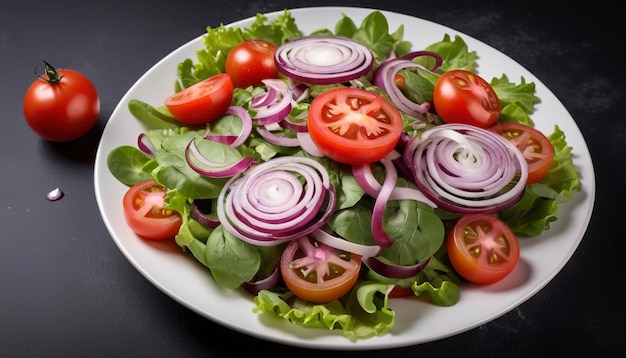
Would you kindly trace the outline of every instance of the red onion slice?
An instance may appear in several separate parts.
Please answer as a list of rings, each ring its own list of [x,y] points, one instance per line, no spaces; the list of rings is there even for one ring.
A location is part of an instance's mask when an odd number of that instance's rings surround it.
[[[254,163],[254,158],[250,157],[243,157],[236,162],[230,163],[215,162],[204,156],[199,150],[196,144],[196,139],[192,139],[186,148],[185,153],[186,161],[190,168],[199,174],[203,176],[214,178],[222,178],[231,177],[244,171]]]
[[[293,96],[286,82],[279,79],[267,79],[263,81],[267,88],[267,98],[258,99],[251,103],[251,108],[257,112],[253,118],[258,124],[263,125],[271,124],[280,122],[291,112]]]
[[[275,61],[278,71],[292,80],[312,84],[322,85],[346,82],[360,77],[368,73],[373,68],[374,57],[369,48],[362,44],[349,38],[340,36],[323,36],[319,35],[299,38],[288,42],[278,47],[275,53]]]
[[[309,236],[317,241],[339,250],[356,254],[364,258],[377,256],[381,250],[381,247],[377,245],[363,245],[351,242],[340,237],[335,236],[321,229],[319,229],[312,232]]]
[[[261,290],[267,289],[271,289],[276,286],[279,280],[280,276],[280,272],[277,266],[271,275],[266,278],[259,280],[247,282],[243,282],[242,286],[246,291],[253,295],[257,295]]]
[[[242,127],[241,131],[238,135],[218,134],[211,133],[209,126],[203,138],[228,145],[234,148],[244,143],[250,135],[252,131],[252,118],[246,109],[240,106],[229,106],[223,115],[233,115],[238,117],[242,123]]]
[[[307,153],[315,157],[319,157],[320,158],[325,156],[319,149],[312,139],[310,135],[307,130],[307,132],[297,132],[297,138],[299,142],[300,147]]]
[[[226,230],[243,241],[262,246],[275,245],[307,235],[324,225],[334,210],[336,195],[327,171],[321,164],[310,158],[290,156],[276,158],[254,166],[241,175],[231,178],[225,185],[218,198],[217,207],[218,218]]]
[[[404,154],[404,161],[413,171],[415,183],[424,194],[445,210],[458,213],[496,213],[512,206],[519,201],[524,192],[528,175],[527,163],[522,154],[512,143],[495,133],[473,126],[461,124],[444,124],[425,131],[421,136],[413,137],[407,144]]]
[[[256,129],[259,134],[266,140],[271,143],[281,146],[288,147],[297,147],[300,143],[296,137],[293,138],[284,136],[277,134],[276,130],[282,130],[282,128],[279,124],[276,129],[273,125],[261,126],[260,124]]]
[[[146,133],[140,133],[138,137],[138,148],[144,153],[148,155],[153,156],[155,151],[154,147]]]
[[[352,167],[352,173],[356,180],[364,191],[369,195],[376,198],[382,187],[381,185],[374,176],[371,169],[371,164],[357,165]],[[389,200],[416,200],[425,203],[434,208],[438,207],[434,202],[427,197],[418,189],[406,187],[394,187],[389,197]]]
[[[408,68],[417,68],[426,71],[436,71],[440,66],[442,62],[441,56],[435,52],[427,51],[416,51],[400,57],[391,58],[381,64],[376,70],[372,80],[373,84],[379,87],[385,91],[394,105],[401,111],[406,114],[413,117],[418,117],[430,110],[430,103],[426,102],[419,104],[412,101],[403,94],[401,89],[396,86],[395,81],[395,76],[400,70]],[[428,56],[435,59],[435,64],[433,68],[429,70],[423,66],[412,61],[415,57]]]
[[[397,179],[397,172],[389,155],[381,159],[385,169],[386,174],[385,177],[384,182],[376,198],[372,214],[372,221],[371,225],[373,236],[379,245],[384,248],[392,246],[394,241],[384,230],[383,223],[384,213],[384,209],[395,186]]]
[[[393,264],[380,259],[377,255],[377,257],[372,257],[364,258],[363,261],[368,268],[385,277],[398,279],[411,277],[416,275],[424,269],[430,260],[430,257],[417,264],[406,266]]]
[[[210,199],[197,199],[192,202],[190,206],[190,216],[201,224],[210,228],[216,228],[220,223],[218,219],[205,214],[202,210],[201,206],[205,206],[205,201]]]

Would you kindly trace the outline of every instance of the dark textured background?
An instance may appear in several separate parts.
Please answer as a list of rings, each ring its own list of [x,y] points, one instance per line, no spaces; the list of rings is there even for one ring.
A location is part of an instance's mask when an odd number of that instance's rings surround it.
[[[326,352],[327,357],[379,357],[478,355],[488,357],[505,355],[528,356],[603,354],[613,356],[625,349],[624,256],[623,212],[625,176],[623,155],[626,137],[624,84],[626,79],[623,56],[623,13],[601,0],[579,8],[568,3],[547,5],[546,1],[441,1],[199,1],[195,0],[126,2],[117,0],[96,2],[23,0],[3,9],[0,24],[0,212],[0,357],[157,356],[196,356],[211,357],[254,354],[264,351],[273,356],[306,353],[295,348],[262,341],[228,330],[186,309],[153,286],[125,258],[110,237],[99,215],[93,188],[93,163],[101,131],[121,97],[145,71],[174,49],[205,32],[205,28],[284,8],[329,5],[362,6],[409,14],[446,25],[474,37],[507,54],[537,76],[560,99],[576,121],[588,143],[596,171],[597,191],[595,208],[588,231],[568,264],[547,286],[522,305],[494,321],[467,332],[427,344],[384,351],[360,352]],[[46,143],[31,132],[23,119],[22,102],[26,89],[34,79],[33,68],[39,65],[42,54],[53,63],[84,72],[95,84],[101,97],[101,114],[97,127],[81,140],[63,144]],[[45,193],[59,185],[67,194],[61,201],[46,202]]]

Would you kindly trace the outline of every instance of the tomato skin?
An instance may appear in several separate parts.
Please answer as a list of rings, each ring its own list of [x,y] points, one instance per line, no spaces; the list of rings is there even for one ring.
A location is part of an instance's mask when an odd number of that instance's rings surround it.
[[[482,214],[468,214],[460,217],[450,231],[446,243],[450,262],[459,275],[471,282],[482,284],[495,283],[510,274],[516,266],[520,257],[520,249],[518,239],[504,222],[492,215]]]
[[[403,121],[399,111],[382,97],[374,93],[358,88],[335,88],[322,93],[313,99],[309,108],[307,127],[312,140],[324,155],[338,162],[351,165],[361,165],[378,161],[392,151],[398,142],[402,133]]]
[[[433,92],[433,101],[436,113],[445,123],[462,123],[472,125],[483,128],[487,128],[496,123],[499,118],[501,109],[499,98],[489,83],[475,73],[465,70],[458,69],[448,71],[442,74],[436,83]]]
[[[80,138],[92,129],[98,120],[100,109],[100,100],[96,89],[90,80],[79,72],[68,69],[58,69],[57,74],[62,77],[56,83],[48,73],[44,74],[30,85],[25,94],[23,105],[24,116],[29,126],[37,135],[51,142],[67,142]]]
[[[262,79],[269,79],[278,78],[278,72],[275,65],[274,55],[278,46],[271,42],[257,39],[247,40],[233,47],[227,56],[225,63],[225,71],[231,78],[235,87],[240,88],[246,88],[249,86],[263,86]]]
[[[139,236],[145,239],[152,240],[163,240],[173,238],[178,232],[182,222],[182,219],[179,213],[163,207],[164,203],[164,197],[167,189],[157,183],[153,180],[148,180],[136,184],[128,189],[123,198],[123,211],[125,219],[129,227]],[[148,201],[150,206],[146,206],[146,201]]]
[[[191,125],[198,125],[205,124],[220,117],[231,104],[233,93],[233,85],[232,81],[228,75],[223,73],[219,73],[189,87],[168,97],[165,101],[165,105],[175,119],[183,123]]]
[[[542,179],[551,168],[555,154],[553,146],[547,137],[540,131],[532,127],[518,123],[507,122],[505,123],[498,123],[488,129],[499,134],[510,141],[523,153],[528,165],[528,175],[527,184],[535,183]]]
[[[345,253],[323,244],[311,241],[307,236],[290,242],[282,253],[280,267],[281,276],[287,287],[294,295],[304,300],[315,303],[328,303],[341,297],[350,291],[357,281],[361,266],[361,256],[353,254]],[[307,269],[307,263],[313,267],[309,276],[315,273],[316,278],[319,269],[329,269],[331,274],[336,270],[341,273],[330,278],[325,275],[323,280],[315,282],[305,279],[298,272]],[[342,255],[348,255],[349,260],[341,259]],[[301,265],[295,263],[304,263],[303,267],[292,267]],[[330,267],[328,263],[332,263],[336,266]]]
[[[397,285],[392,288],[388,295],[389,298],[400,298],[404,297],[413,296],[415,295],[411,287],[402,287]]]

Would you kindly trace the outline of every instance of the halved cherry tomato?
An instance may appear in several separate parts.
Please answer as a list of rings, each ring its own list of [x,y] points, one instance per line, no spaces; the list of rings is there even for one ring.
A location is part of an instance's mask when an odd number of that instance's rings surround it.
[[[498,123],[488,129],[499,134],[513,143],[523,154],[528,164],[528,175],[527,184],[536,183],[547,174],[552,165],[555,153],[554,148],[548,138],[540,131],[532,127],[522,124],[505,122],[507,123]]]
[[[462,123],[472,125],[483,128],[487,128],[494,124],[499,118],[501,108],[499,98],[489,83],[475,73],[465,70],[457,69],[448,71],[442,74],[435,84],[433,92],[433,101],[436,112],[443,121],[447,123]]]
[[[265,79],[278,78],[278,72],[275,65],[274,55],[278,46],[271,42],[258,39],[244,41],[232,48],[228,54],[225,63],[225,71],[231,78],[235,87],[240,88],[245,88],[249,86],[259,86],[263,85],[262,80]]]
[[[296,296],[307,301],[317,303],[327,303],[339,298],[349,292],[355,284],[358,278],[361,266],[361,256],[338,250],[321,243],[312,240],[305,236],[289,243],[282,254],[280,262],[280,270],[282,278],[289,290]]]
[[[139,236],[151,240],[160,240],[173,238],[178,232],[182,222],[182,218],[178,212],[165,208],[165,196],[167,189],[157,183],[153,180],[147,180],[131,186],[125,194],[123,198],[123,210],[125,219],[130,228]]]
[[[497,282],[511,273],[518,263],[520,256],[520,249],[518,240],[507,224],[493,215],[481,214],[469,214],[460,217],[449,234],[447,240],[448,255],[452,265],[459,275],[472,282],[482,284],[487,284]]]
[[[313,100],[309,108],[308,121],[308,130],[313,141],[322,153],[328,157],[338,162],[351,165],[357,165],[377,162],[393,150],[400,138],[403,126],[402,117],[399,111],[382,97],[374,93],[358,88],[335,88],[322,93]]]
[[[191,125],[205,124],[221,116],[231,104],[233,93],[233,85],[232,81],[228,75],[223,73],[219,73],[189,87],[168,97],[165,101],[165,105],[175,119],[183,123]]]

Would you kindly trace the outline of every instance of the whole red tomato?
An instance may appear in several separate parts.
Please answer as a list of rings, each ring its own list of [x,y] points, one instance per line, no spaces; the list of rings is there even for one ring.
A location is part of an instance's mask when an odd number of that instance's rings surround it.
[[[274,60],[274,56],[277,46],[269,41],[255,39],[244,41],[234,47],[227,56],[225,63],[225,72],[231,77],[234,87],[241,88],[245,88],[249,86],[262,86],[262,79],[278,78],[278,73]]]
[[[92,82],[82,74],[76,71],[68,69],[57,70],[45,61],[45,73],[35,80],[26,91],[23,106],[25,119],[32,130],[44,139],[54,142],[66,142],[80,138],[93,128],[99,116],[100,108],[100,102],[98,94]]]
[[[496,93],[490,84],[481,77],[470,71],[459,69],[444,72],[437,81],[433,91],[433,101],[435,110],[444,122],[449,123],[463,123],[483,128],[487,128],[496,123],[499,118],[501,107],[499,99]]]

